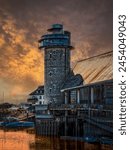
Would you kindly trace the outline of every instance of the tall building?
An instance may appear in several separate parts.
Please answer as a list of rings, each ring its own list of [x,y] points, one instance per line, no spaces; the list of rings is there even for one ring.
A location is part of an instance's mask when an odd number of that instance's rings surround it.
[[[112,118],[113,110],[112,112],[113,100],[113,88],[112,61],[113,53],[109,52],[78,61],[72,71],[70,65],[70,51],[72,48],[70,40],[70,32],[64,30],[62,24],[55,24],[48,30],[49,34],[43,35],[39,41],[39,48],[44,50],[44,78],[45,76],[44,85],[44,95],[45,103],[42,105],[36,105],[35,109],[36,115],[35,114],[36,122],[36,134],[45,135],[70,136],[83,137],[92,136],[96,137],[107,136],[112,138]]]
[[[70,40],[70,32],[66,31],[64,31],[63,26],[64,25],[58,24],[53,24],[51,28],[49,29],[48,30],[49,33],[45,35],[43,35],[39,41],[39,47],[40,49],[44,49],[44,67],[45,72],[44,75],[45,81],[44,85],[45,103],[48,104],[59,104],[63,103],[63,97],[61,92],[60,91],[67,77],[70,72],[70,51],[72,48]]]

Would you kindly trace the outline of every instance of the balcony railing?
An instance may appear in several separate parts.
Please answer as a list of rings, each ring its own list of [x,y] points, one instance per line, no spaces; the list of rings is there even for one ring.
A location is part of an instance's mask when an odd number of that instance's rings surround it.
[[[75,109],[79,110],[77,109],[82,110],[90,110],[88,109],[95,110],[102,110],[106,111],[104,110],[108,111],[112,111],[113,107],[112,109],[112,106],[106,105],[98,105],[94,104],[96,105],[92,104],[90,105],[88,104],[63,104],[59,105],[49,105],[49,109],[52,110],[60,110],[67,109],[65,110],[69,109],[68,110]]]

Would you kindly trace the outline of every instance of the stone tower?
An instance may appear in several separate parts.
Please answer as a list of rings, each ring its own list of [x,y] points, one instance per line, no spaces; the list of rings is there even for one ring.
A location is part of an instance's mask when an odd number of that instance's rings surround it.
[[[43,35],[39,41],[39,49],[44,49],[44,72],[45,70],[44,77],[44,85],[45,103],[47,104],[51,104],[49,103],[55,104],[59,104],[63,103],[63,99],[60,91],[67,77],[70,72],[70,51],[72,48],[71,44],[70,43],[70,32],[66,31],[64,31],[63,26],[64,25],[58,24],[53,24],[51,28],[49,29],[48,30],[49,33],[45,35]]]

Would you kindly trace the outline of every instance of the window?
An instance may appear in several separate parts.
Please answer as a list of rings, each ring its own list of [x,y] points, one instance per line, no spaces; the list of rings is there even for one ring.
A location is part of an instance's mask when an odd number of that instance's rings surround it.
[[[39,47],[42,47],[44,42],[42,40],[39,44]]]
[[[42,99],[42,96],[39,96],[39,99]]]
[[[56,84],[53,84],[53,89],[57,88],[56,87]]]
[[[49,58],[52,58],[52,53],[49,53]]]
[[[52,76],[52,71],[50,71],[49,74],[49,76]]]
[[[96,85],[95,87],[94,85],[94,103],[97,104],[102,104],[103,100],[102,102],[102,98],[101,93],[102,95],[101,90],[101,86],[100,85]]]
[[[72,90],[70,94],[70,100],[72,104],[76,103],[76,90]]]
[[[113,88],[112,84],[110,85],[105,85],[105,94],[104,92],[105,96],[105,103],[109,105],[112,105],[113,103]]]
[[[42,93],[42,90],[40,90],[40,93]]]
[[[89,87],[83,87],[85,88],[81,88],[80,91],[80,103],[83,104],[89,104],[90,96],[90,92]]]

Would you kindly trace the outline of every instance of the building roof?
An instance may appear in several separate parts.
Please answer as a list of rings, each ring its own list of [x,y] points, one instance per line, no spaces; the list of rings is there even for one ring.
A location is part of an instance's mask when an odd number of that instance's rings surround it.
[[[83,83],[83,79],[81,75],[79,74],[74,75],[73,72],[69,75],[68,76],[68,77],[65,81],[62,88],[63,89],[69,88],[72,87],[70,88],[81,85]]]
[[[42,86],[44,85],[40,86],[35,90],[28,95],[44,95],[44,86]]]
[[[99,55],[92,57],[82,60],[78,61],[74,68],[73,69],[74,74],[79,74],[83,77],[84,83],[84,84],[88,84],[92,83],[106,80],[110,80],[113,79],[113,52],[112,51]]]

